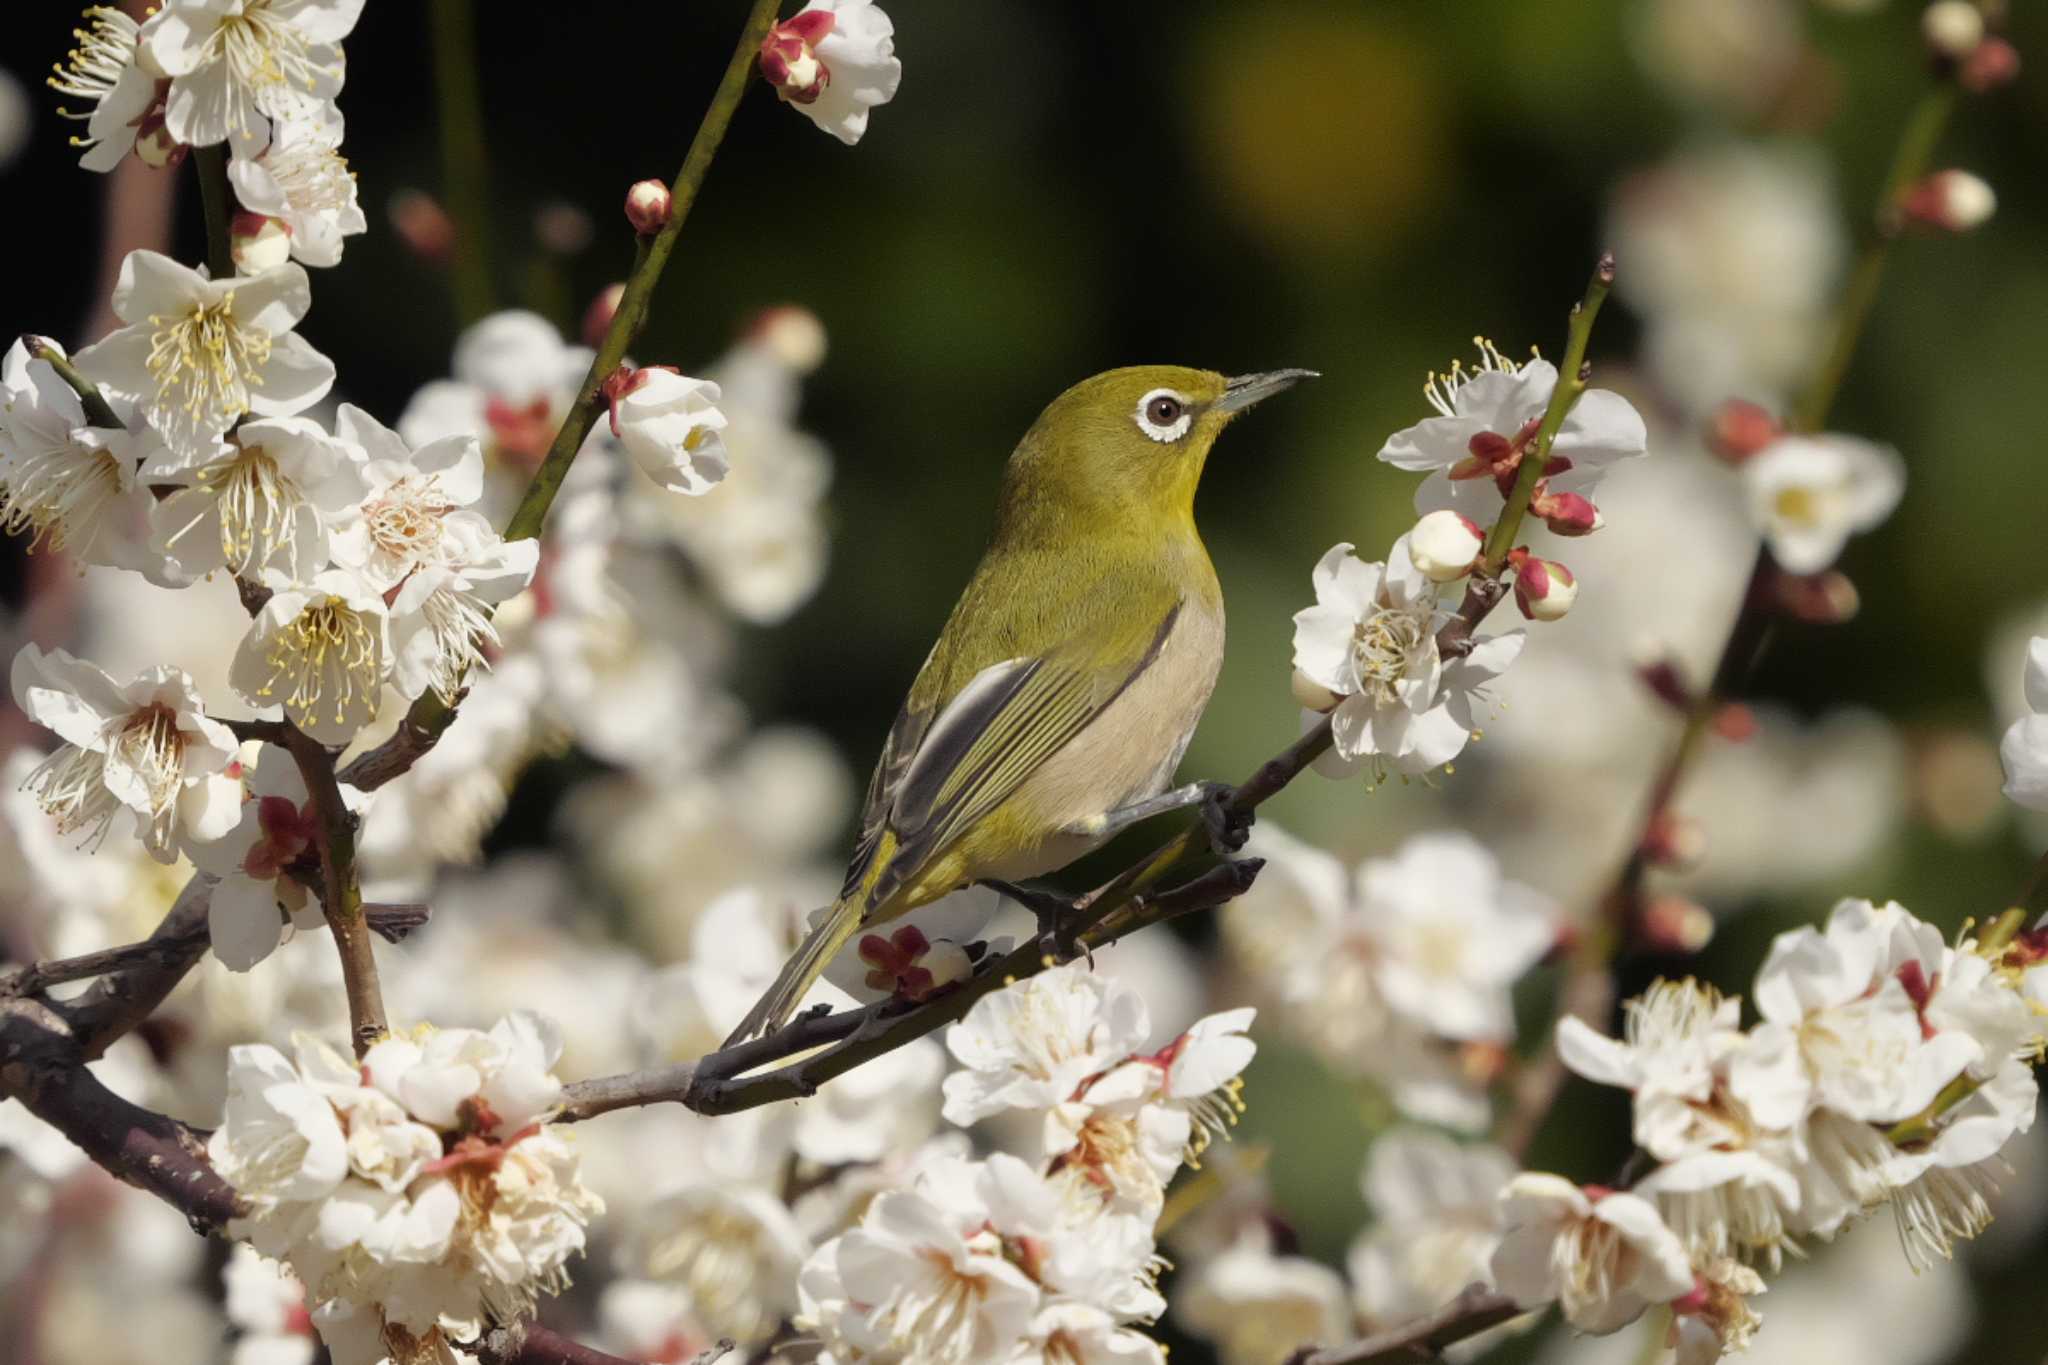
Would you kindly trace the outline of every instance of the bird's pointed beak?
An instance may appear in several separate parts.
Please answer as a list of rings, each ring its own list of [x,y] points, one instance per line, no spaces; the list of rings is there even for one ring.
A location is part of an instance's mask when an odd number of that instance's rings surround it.
[[[1238,376],[1227,379],[1223,394],[1216,405],[1223,412],[1234,413],[1247,409],[1268,397],[1292,387],[1301,380],[1321,377],[1318,372],[1298,367]]]

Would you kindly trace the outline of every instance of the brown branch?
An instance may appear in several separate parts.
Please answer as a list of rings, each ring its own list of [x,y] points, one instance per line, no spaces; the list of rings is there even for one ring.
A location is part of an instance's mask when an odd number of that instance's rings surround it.
[[[146,955],[138,964],[102,977],[78,997],[60,1007],[81,1047],[85,1060],[97,1059],[114,1042],[138,1026],[157,1009],[206,949],[205,927],[214,880],[197,873],[186,884],[148,941],[165,945],[161,952]]]
[[[337,784],[332,753],[294,726],[287,726],[283,744],[295,760],[318,815],[316,839],[323,875],[323,910],[340,954],[355,1054],[359,1057],[389,1030],[355,864],[355,815],[347,809]]]
[[[1439,1359],[1443,1349],[1511,1319],[1524,1311],[1511,1299],[1479,1282],[1467,1286],[1447,1306],[1428,1316],[1344,1346],[1326,1348],[1304,1347],[1289,1357],[1285,1365],[1414,1365]]]
[[[491,1329],[474,1348],[477,1358],[486,1365],[634,1365],[625,1359],[581,1344],[537,1323],[516,1323]]]

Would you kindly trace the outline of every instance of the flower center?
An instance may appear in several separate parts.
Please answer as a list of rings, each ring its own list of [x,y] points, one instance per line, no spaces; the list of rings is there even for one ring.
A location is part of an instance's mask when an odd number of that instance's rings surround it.
[[[136,710],[126,720],[112,748],[142,780],[154,823],[168,820],[182,784],[185,739],[177,725],[175,713],[159,703]]]
[[[235,80],[255,92],[266,93],[291,84],[313,91],[328,68],[312,61],[304,34],[272,7],[272,0],[250,0],[241,14],[224,17],[206,45],[207,57],[225,60]]]
[[[363,510],[372,543],[383,553],[398,559],[418,561],[428,558],[441,542],[444,516],[454,508],[438,488],[438,475],[407,475],[392,484]]]
[[[1411,661],[1431,635],[1431,612],[1414,608],[1380,607],[1355,626],[1352,653],[1362,689],[1372,694],[1378,705],[1393,705],[1398,701],[1395,686],[1404,678]]]
[[[1794,486],[1781,489],[1776,494],[1773,504],[1775,515],[1781,520],[1801,528],[1812,528],[1820,523],[1823,503],[1817,492],[1811,488]]]
[[[11,536],[31,529],[35,532],[29,548],[63,551],[77,532],[89,537],[101,527],[110,505],[125,490],[127,471],[118,457],[104,445],[82,443],[74,440],[59,446],[16,449],[12,463],[0,475],[0,530]]]
[[[216,493],[222,551],[229,566],[237,575],[244,574],[251,564],[265,564],[281,549],[290,547],[296,539],[293,512],[304,500],[296,482],[281,472],[275,459],[260,446],[243,446],[237,454],[200,469],[197,482]]]
[[[151,348],[146,365],[157,386],[156,407],[182,416],[191,430],[221,430],[248,409],[248,388],[261,385],[260,369],[269,359],[272,343],[269,331],[240,322],[234,310],[234,290],[214,302],[200,305],[181,315],[150,315]]]
[[[775,1317],[766,1309],[756,1287],[778,1273],[777,1258],[764,1243],[759,1223],[736,1212],[706,1208],[689,1214],[671,1235],[654,1248],[647,1267],[650,1277],[680,1283],[688,1292],[693,1306],[710,1329],[752,1338],[774,1327]]]
[[[927,1248],[919,1252],[931,1267],[938,1283],[927,1296],[905,1296],[892,1325],[894,1341],[919,1347],[921,1358],[952,1365],[961,1365],[987,1358],[979,1324],[980,1309],[988,1291],[987,1277],[960,1270],[943,1251]]]
[[[333,700],[336,723],[343,723],[356,702],[372,703],[383,675],[382,641],[369,622],[343,599],[329,597],[309,605],[274,635],[265,657],[271,673],[258,694],[269,697],[281,683],[290,686],[283,703],[289,711],[310,712],[325,700]]]
[[[105,5],[86,8],[82,16],[91,26],[72,30],[79,46],[67,52],[65,65],[57,67],[46,83],[55,91],[98,104],[107,96],[136,57],[138,25],[129,16]],[[78,112],[59,108],[60,116],[80,120],[90,118],[90,111]]]

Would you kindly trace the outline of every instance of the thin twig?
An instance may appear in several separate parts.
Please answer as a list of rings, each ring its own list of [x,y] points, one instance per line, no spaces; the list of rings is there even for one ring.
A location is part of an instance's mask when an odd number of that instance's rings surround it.
[[[1436,1313],[1344,1346],[1324,1348],[1305,1347],[1290,1356],[1285,1365],[1413,1365],[1439,1359],[1444,1348],[1499,1325],[1524,1311],[1511,1299],[1481,1283],[1473,1283]]]
[[[123,425],[97,384],[76,367],[55,343],[46,337],[25,334],[21,340],[30,357],[46,362],[78,397],[89,426],[105,430],[119,430]]]
[[[359,1057],[389,1031],[355,863],[355,816],[345,806],[335,776],[333,754],[295,727],[287,727],[285,746],[297,764],[317,814],[316,842],[323,874],[323,910],[340,954],[355,1054]]]

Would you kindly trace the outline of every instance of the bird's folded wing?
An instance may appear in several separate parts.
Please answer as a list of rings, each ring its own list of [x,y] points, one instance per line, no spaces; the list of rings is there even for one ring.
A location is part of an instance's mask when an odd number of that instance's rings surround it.
[[[1009,659],[980,670],[935,717],[906,705],[894,725],[870,785],[859,840],[843,895],[851,895],[866,877],[886,831],[895,835],[896,845],[883,872],[869,892],[868,905],[876,905],[934,855],[1004,802],[1036,769],[1074,737],[1157,659],[1181,609],[1177,601],[1159,622],[1145,650],[1127,668],[1110,671],[1059,656]]]

